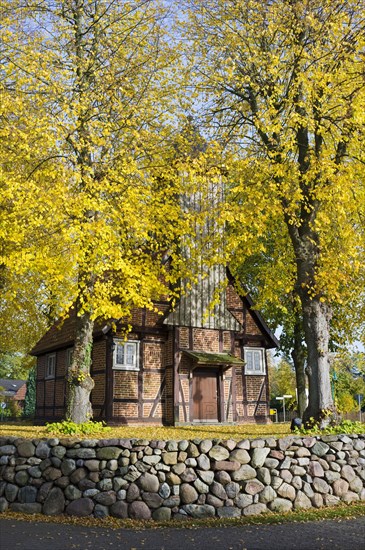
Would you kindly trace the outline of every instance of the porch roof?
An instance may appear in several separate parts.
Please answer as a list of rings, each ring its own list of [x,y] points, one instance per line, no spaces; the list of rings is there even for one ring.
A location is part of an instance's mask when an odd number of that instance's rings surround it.
[[[229,367],[234,366],[239,366],[244,364],[243,360],[232,355],[228,353],[218,353],[191,351],[185,351],[184,349],[184,354],[194,360],[195,365],[204,366],[210,366],[214,365],[217,366],[225,366]]]

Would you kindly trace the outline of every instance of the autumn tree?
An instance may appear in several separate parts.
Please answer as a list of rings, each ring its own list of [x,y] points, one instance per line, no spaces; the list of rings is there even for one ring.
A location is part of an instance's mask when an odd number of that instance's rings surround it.
[[[72,362],[68,375],[67,418],[79,423],[91,418],[90,392],[94,385],[90,372],[93,327],[97,318],[114,319],[127,318],[133,306],[155,308],[153,300],[165,292],[168,284],[174,280],[176,270],[185,268],[183,262],[179,262],[178,235],[189,232],[176,199],[180,184],[179,171],[169,165],[168,160],[174,154],[169,125],[178,79],[177,53],[164,36],[163,26],[166,9],[163,2],[144,0],[134,2],[98,0],[12,0],[2,6],[3,73],[2,84],[7,101],[7,110],[2,127],[8,146],[2,185],[7,194],[7,226],[3,238],[11,243],[2,259],[7,270],[21,281],[26,273],[43,274],[41,289],[47,289],[47,297],[56,307],[61,316],[73,311],[77,319],[76,337]],[[173,269],[160,261],[166,250],[174,258]],[[20,218],[20,234],[14,239],[13,233]],[[22,215],[21,203],[30,216],[28,222]],[[21,159],[12,164],[18,146]],[[22,249],[23,261],[18,258]]]
[[[357,290],[364,282],[364,115],[365,89],[364,84],[365,8],[363,0],[305,0],[275,0],[264,2],[253,0],[202,0],[198,2],[191,0],[189,6],[188,36],[195,48],[194,73],[196,85],[201,94],[198,107],[208,132],[217,136],[230,152],[229,175],[233,190],[227,220],[237,230],[231,242],[238,256],[249,256],[258,250],[266,250],[268,232],[272,232],[287,243],[287,254],[281,258],[283,271],[274,267],[271,292],[281,294],[281,288],[298,297],[306,346],[309,383],[309,404],[304,418],[315,417],[323,426],[336,414],[331,392],[328,354],[331,320],[340,303],[359,303]],[[239,206],[235,211],[233,201]]]

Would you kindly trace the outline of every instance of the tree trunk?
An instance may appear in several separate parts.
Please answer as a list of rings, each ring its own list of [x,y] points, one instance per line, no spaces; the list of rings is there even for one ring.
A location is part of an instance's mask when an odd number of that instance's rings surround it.
[[[90,399],[91,392],[94,386],[94,382],[90,375],[93,334],[94,321],[91,320],[90,313],[84,313],[77,318],[77,324],[76,335],[71,365],[68,374],[68,384],[66,414],[66,420],[75,422],[77,424],[89,421],[92,417],[92,407]]]
[[[297,398],[297,408],[299,417],[303,419],[304,412],[307,406],[306,381],[305,365],[306,353],[303,343],[303,330],[302,321],[299,313],[296,313],[296,320],[294,328],[294,336],[293,349],[291,353],[294,365],[296,378]]]
[[[302,296],[303,314],[303,322],[306,342],[307,346],[307,372],[309,380],[309,401],[307,409],[305,411],[303,419],[306,424],[310,423],[311,418],[318,422],[321,428],[326,427],[335,416],[335,409],[332,397],[330,378],[330,369],[328,353],[329,333],[331,314],[330,309],[326,303],[320,301],[320,299]]]

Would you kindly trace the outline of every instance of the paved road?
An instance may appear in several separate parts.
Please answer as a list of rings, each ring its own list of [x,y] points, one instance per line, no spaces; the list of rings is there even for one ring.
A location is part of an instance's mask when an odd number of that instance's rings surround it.
[[[192,549],[205,550],[365,550],[365,518],[349,520],[336,520],[302,523],[287,523],[275,525],[205,528],[194,529],[186,528],[172,528],[139,530],[123,529],[116,530],[65,524],[17,521],[10,519],[0,519],[0,550],[7,550],[167,550],[188,550]]]

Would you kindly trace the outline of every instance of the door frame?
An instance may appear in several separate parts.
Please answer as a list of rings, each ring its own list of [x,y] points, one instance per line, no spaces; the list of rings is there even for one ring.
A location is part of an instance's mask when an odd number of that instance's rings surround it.
[[[223,369],[220,367],[215,365],[210,366],[206,366],[202,368],[197,367],[191,370],[191,374],[189,382],[189,422],[196,424],[208,424],[210,423],[215,424],[223,422],[225,417],[224,412],[224,398],[223,375]],[[194,418],[193,383],[194,385],[194,373],[195,371],[211,373],[216,375],[217,383],[217,421],[203,420]]]

